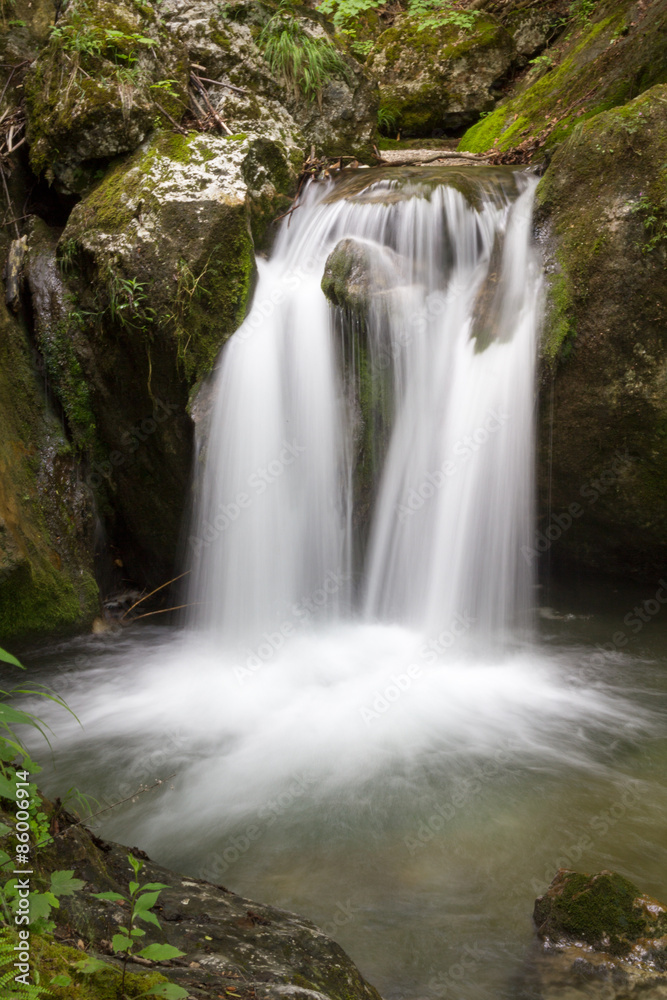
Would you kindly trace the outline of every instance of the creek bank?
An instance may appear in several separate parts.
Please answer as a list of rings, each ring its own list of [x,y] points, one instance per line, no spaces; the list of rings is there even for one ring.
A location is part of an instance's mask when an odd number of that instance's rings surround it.
[[[245,1000],[381,1000],[376,990],[365,981],[346,953],[311,922],[281,909],[251,901],[201,879],[178,875],[150,861],[144,853],[132,848],[132,853],[144,862],[139,881],[166,883],[153,910],[162,928],[146,922],[142,947],[152,943],[168,943],[185,953],[184,957],[153,965],[153,971],[188,990],[189,997],[214,1000],[231,992]],[[74,819],[59,809],[54,841],[39,851],[37,879],[48,883],[52,871],[71,870],[86,883],[83,889],[61,899],[61,908],[55,911],[56,935],[39,938],[40,973],[48,981],[52,969],[72,977],[73,985],[49,987],[54,1000],[86,1000],[90,997],[115,996],[113,984],[118,982],[118,962],[112,958],[110,941],[127,915],[127,907],[94,898],[94,893],[115,891],[127,898],[130,881],[134,878],[126,847],[102,841],[80,825],[66,825]],[[90,955],[109,960],[110,969],[87,977],[76,970],[73,963],[83,955],[68,946],[80,941]],[[145,975],[147,969],[131,961],[130,972]],[[138,991],[143,980],[136,977],[132,987]],[[53,807],[44,802],[48,813],[53,817]]]
[[[548,889],[535,903],[534,922],[541,945],[530,959],[520,997],[539,997],[543,1000],[563,1000],[576,996],[585,996],[595,1000],[622,1000],[650,996],[652,1000],[663,1000],[667,995],[667,908],[644,894],[631,882],[616,872],[604,871],[591,875],[560,869]]]

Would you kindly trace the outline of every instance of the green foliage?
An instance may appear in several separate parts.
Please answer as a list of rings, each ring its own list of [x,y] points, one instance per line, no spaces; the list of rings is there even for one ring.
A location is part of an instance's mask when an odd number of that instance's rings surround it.
[[[633,213],[641,213],[641,219],[647,238],[645,243],[639,245],[643,254],[648,254],[652,252],[667,240],[667,204],[657,205],[646,195],[642,195],[636,204],[629,210]]]
[[[135,277],[127,279],[119,276],[115,270],[109,269],[107,279],[108,302],[107,311],[112,322],[119,323],[126,328],[135,329],[141,329],[153,324],[155,317],[155,311],[147,305],[146,283],[140,281]]]
[[[546,71],[552,68],[555,63],[554,56],[548,52],[543,52],[543,53],[530,61],[530,65],[539,71]]]
[[[53,27],[50,38],[56,40],[65,51],[94,57],[101,56],[119,65],[131,65],[137,61],[139,48],[149,49],[158,45],[157,41],[138,32],[127,33],[118,29],[101,27],[86,21],[81,13],[75,13],[66,25]]]
[[[570,17],[581,24],[586,24],[594,12],[597,6],[598,0],[573,0],[569,6],[569,13]]]
[[[382,134],[387,135],[392,132],[396,131],[398,120],[398,114],[396,110],[387,106],[382,106],[378,109],[377,118],[378,127]]]
[[[479,15],[477,11],[462,10],[454,0],[408,0],[408,13],[419,21],[418,30],[422,31],[428,28],[438,28],[446,26],[451,26],[467,32],[473,28]]]
[[[0,996],[5,1000],[39,1000],[43,997],[48,997],[48,990],[40,985],[18,983],[15,978],[17,971],[13,964],[16,960],[16,953],[15,948],[19,939],[15,930],[0,930]]]
[[[119,925],[119,932],[112,937],[112,949],[123,956],[123,965],[121,987],[121,995],[125,994],[126,964],[131,957],[136,956],[153,961],[163,961],[182,956],[183,952],[171,945],[155,943],[136,951],[136,947],[146,931],[136,925],[139,920],[160,928],[160,924],[153,910],[162,890],[169,887],[163,883],[146,883],[142,885],[136,880],[144,864],[130,853],[128,859],[135,877],[129,884],[129,897],[115,892],[106,892],[95,894],[95,898],[111,902],[129,904],[129,918],[126,925]],[[169,983],[163,983],[152,987],[139,996],[158,996],[170,1000],[180,1000],[187,997],[187,991],[177,985]]]
[[[309,101],[321,101],[322,90],[335,75],[348,76],[348,69],[341,55],[328,37],[315,37],[308,34],[300,22],[290,13],[285,5],[281,5],[278,11],[267,23],[259,35],[258,44],[273,74],[291,90],[295,98],[302,97]]]

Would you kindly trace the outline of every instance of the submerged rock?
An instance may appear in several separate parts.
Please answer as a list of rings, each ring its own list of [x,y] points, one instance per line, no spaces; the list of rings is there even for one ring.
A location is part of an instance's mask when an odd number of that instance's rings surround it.
[[[612,870],[588,875],[560,869],[545,894],[535,901],[534,922],[543,947],[532,959],[519,995],[524,998],[538,996],[544,1000],[559,1000],[579,996],[609,1000],[650,996],[652,1000],[663,1000],[667,995],[667,909],[641,892],[633,883]]]
[[[338,243],[327,259],[322,282],[322,289],[325,295],[333,304],[350,310],[363,316],[370,307],[372,299],[381,296],[394,289],[400,281],[399,258],[391,249],[369,242],[347,237]]]
[[[463,31],[453,24],[423,27],[423,21],[403,14],[378,38],[368,60],[369,70],[380,82],[381,106],[405,135],[423,136],[431,134],[434,129],[455,130],[475,121],[481,113],[490,111],[495,105],[494,89],[508,72],[515,58],[516,50],[512,37],[496,18],[487,14],[478,17],[472,28]]]

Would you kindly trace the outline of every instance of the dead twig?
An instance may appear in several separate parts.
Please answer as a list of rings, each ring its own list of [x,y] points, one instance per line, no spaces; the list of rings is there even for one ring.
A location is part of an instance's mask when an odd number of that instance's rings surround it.
[[[88,823],[92,820],[112,809],[126,802],[133,800],[139,795],[151,790],[176,776],[176,772],[174,772],[164,779],[158,779],[151,785],[144,788],[140,786],[137,790],[130,795],[92,814],[69,825],[61,832],[54,834],[54,840],[62,836],[69,830]]]
[[[214,80],[200,76],[197,78],[204,83],[208,83],[213,85],[225,87],[234,91],[245,95],[249,93],[247,89],[244,89],[226,82]]]
[[[160,104],[160,103],[153,99],[153,102],[158,109],[171,123],[176,130],[180,133],[187,136],[188,134],[187,130],[177,123],[173,118]]]
[[[195,73],[191,72],[190,76],[196,87],[203,98],[210,112],[223,132],[230,136],[234,133],[229,128],[213,107],[208,96],[206,89],[200,79]]]
[[[192,571],[188,570],[174,578],[164,583],[149,593],[142,596],[129,608],[127,610],[120,619],[121,622],[133,609],[156,593],[175,582],[187,575]]]

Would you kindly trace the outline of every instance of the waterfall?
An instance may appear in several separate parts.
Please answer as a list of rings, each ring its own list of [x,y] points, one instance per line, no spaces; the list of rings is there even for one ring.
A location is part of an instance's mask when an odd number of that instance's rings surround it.
[[[399,623],[431,636],[469,634],[496,639],[529,617],[532,559],[524,557],[533,536],[533,417],[536,340],[540,310],[540,274],[531,245],[531,217],[535,180],[522,172],[480,170],[464,173],[452,168],[429,172],[410,170],[397,179],[371,180],[361,172],[348,184],[311,184],[296,211],[282,225],[270,261],[261,261],[253,307],[221,354],[209,437],[201,458],[204,464],[189,541],[192,571],[193,625],[224,643],[250,643],[282,621],[362,615],[366,620]],[[335,250],[339,258],[357,250],[368,263],[367,272],[356,276],[364,300],[353,308],[330,306],[320,288],[328,257]],[[355,525],[360,461],[375,467],[367,553],[357,552],[360,535]]]

